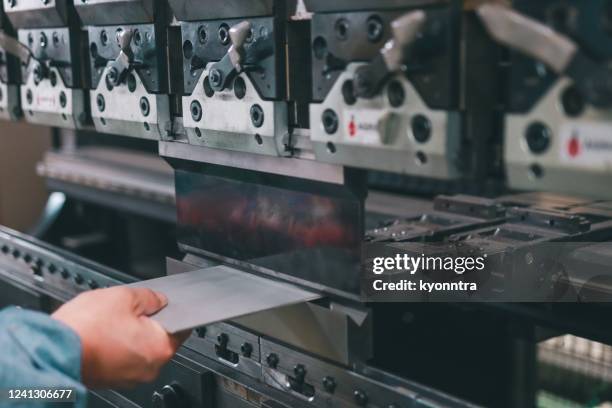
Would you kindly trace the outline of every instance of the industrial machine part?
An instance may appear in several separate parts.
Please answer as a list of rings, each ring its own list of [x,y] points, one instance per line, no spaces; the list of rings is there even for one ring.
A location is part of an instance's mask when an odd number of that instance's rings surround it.
[[[46,180],[48,188],[53,191],[58,191],[82,200],[96,202],[121,211],[134,212],[171,223],[176,223],[174,187],[174,176],[171,167],[154,155],[122,148],[96,146],[98,147],[82,147],[75,150],[47,152],[37,167],[37,173]]]
[[[149,0],[137,1],[123,1],[119,6],[124,12],[116,9],[115,2],[100,0],[83,2],[75,0],[75,8],[87,30],[88,35],[89,65],[91,88],[89,101],[95,128],[101,132],[158,140],[170,137],[172,130],[172,122],[170,114],[169,82],[167,71],[167,33],[168,19],[163,3]]]
[[[5,11],[11,23],[17,30],[18,45],[10,37],[4,36],[2,47],[19,59],[22,67],[20,93],[21,107],[28,122],[46,125],[70,128],[81,128],[87,124],[89,114],[82,79],[81,31],[75,24],[75,14],[70,2],[62,1],[55,1],[51,4],[33,0],[16,2],[8,0],[3,2]]]
[[[1,4],[0,7],[0,119],[17,120],[21,115],[21,109],[19,101],[19,87],[20,71],[17,59],[5,49],[6,44],[10,44],[11,40],[6,40],[6,36],[13,36],[14,32],[8,24]]]
[[[568,192],[596,197],[609,197],[607,186],[610,174],[609,154],[611,149],[608,135],[611,129],[612,83],[609,61],[612,55],[605,45],[610,35],[609,17],[610,3],[606,1],[561,1],[549,0],[540,2],[520,1],[513,2],[512,9],[500,5],[486,4],[479,7],[478,14],[492,37],[510,49],[509,66],[507,73],[507,87],[504,153],[509,184],[513,187],[521,189]]]
[[[84,290],[127,283],[144,285],[187,280],[202,275],[209,291],[219,295],[223,277],[236,276],[239,303],[226,296],[214,307],[194,289],[183,316],[187,327],[206,321],[155,381],[131,391],[94,391],[89,404],[96,407],[173,406],[294,408],[307,407],[467,407],[471,404],[446,393],[486,406],[533,406],[535,343],[545,337],[567,332],[612,344],[607,305],[612,284],[607,276],[612,254],[612,209],[605,184],[608,175],[609,67],[610,1],[513,0],[511,9],[488,1],[434,0],[232,0],[219,3],[211,0],[2,0],[15,32],[0,19],[0,83],[19,81],[19,62],[24,76],[19,96],[0,99],[22,108],[28,122],[78,129],[93,119],[94,131],[54,131],[54,146],[37,167],[53,193],[43,219],[32,232],[47,243],[0,228],[0,301],[48,311]],[[370,245],[420,256],[488,252],[492,268],[469,277],[483,285],[485,301],[515,294],[510,300],[580,301],[586,304],[550,303],[380,303],[363,292],[362,259]],[[261,301],[278,300],[267,293],[279,287],[315,294],[313,300],[217,322],[223,318],[261,309]],[[492,183],[504,194],[497,198],[465,195]],[[546,190],[588,193],[592,198],[550,196]],[[419,293],[407,300],[459,300]],[[533,194],[513,194],[509,187],[539,190]],[[393,191],[376,192],[371,180],[393,180],[376,184]],[[266,294],[248,303],[249,292]]]
[[[161,153],[175,169],[178,225],[177,237],[180,248],[186,252],[201,256],[211,256],[224,262],[253,265],[262,271],[275,275],[281,274],[287,278],[338,296],[359,298],[360,250],[363,239],[365,180],[361,172],[304,159],[298,166],[293,159],[249,154],[190,146],[174,142],[164,142]]]
[[[610,385],[612,381],[610,366],[612,362],[612,348],[608,345],[571,335],[561,335],[542,342],[538,347],[538,359],[542,365],[542,369],[539,375],[543,383],[544,392],[552,394],[551,398],[560,394],[568,400],[577,400],[594,395],[600,396],[602,400],[610,399]],[[569,378],[571,381],[562,382],[558,380],[562,378]]]
[[[448,179],[457,178],[461,172],[458,156],[461,147],[462,121],[459,106],[459,93],[458,80],[460,73],[458,53],[460,10],[452,1],[426,2],[393,2],[391,11],[386,3],[379,9],[377,3],[347,5],[311,0],[312,22],[312,53],[313,103],[310,108],[311,134],[314,152],[318,160],[350,166],[406,174]]]
[[[451,197],[439,196],[434,201],[433,210],[415,214],[410,217],[397,220],[386,220],[372,229],[366,232],[366,241],[371,242],[394,242],[417,241],[430,241],[441,240],[448,235],[460,232],[467,229],[473,229],[479,225],[483,226],[496,225],[505,220],[505,208],[501,205],[492,200],[478,198],[470,196],[457,196]]]
[[[412,382],[401,380],[374,367],[362,366],[351,368],[308,355],[232,324],[222,323],[198,329],[153,384],[147,384],[130,391],[94,391],[90,397],[94,406],[147,406],[151,403],[172,407],[177,406],[235,407],[250,401],[267,401],[265,406],[275,407],[338,406],[357,407],[367,405],[385,407],[391,404],[409,402],[419,408],[435,404],[447,407],[472,407],[476,406]],[[3,296],[18,288],[24,299],[18,299],[19,303],[44,311],[48,311],[79,293],[90,288],[133,282],[133,278],[93,263],[8,229],[1,229],[0,234],[0,271],[3,283],[12,286],[0,287],[3,302],[12,300]]]
[[[19,100],[19,69],[13,56],[9,53],[0,45],[0,118],[4,119],[15,120],[21,117],[22,112]],[[0,31],[0,44],[8,42],[2,39],[8,35],[5,31]]]
[[[600,265],[609,246],[607,242],[612,232],[610,213],[589,216],[588,206],[562,210],[533,206],[525,208],[488,203],[497,213],[495,218],[482,219],[474,218],[467,222],[459,216],[452,214],[457,208],[452,199],[441,197],[436,200],[433,212],[407,220],[388,221],[365,234],[375,243],[386,243],[395,250],[413,256],[447,256],[451,254],[480,254],[486,256],[487,268],[481,273],[472,273],[470,279],[479,282],[479,293],[473,296],[474,300],[503,301],[534,301],[571,300],[594,301],[597,295],[604,300],[609,294],[611,288]],[[479,212],[482,218],[485,202],[478,203],[472,198],[469,207],[473,216]],[[430,294],[420,294],[401,298],[405,301],[421,301],[434,299]],[[587,268],[580,267],[587,258],[593,263]],[[466,198],[460,197],[459,205],[466,202]],[[442,295],[438,300],[453,298]],[[447,209],[440,213],[440,207]]]
[[[183,90],[182,105],[184,126],[188,142],[195,145],[276,156],[288,156],[292,154],[291,131],[290,127],[291,109],[288,99],[288,69],[294,64],[299,63],[293,56],[293,50],[301,50],[298,46],[286,43],[288,18],[287,11],[290,2],[280,1],[253,2],[249,1],[235,1],[222,7],[218,17],[208,11],[219,8],[216,2],[171,1],[171,7],[179,19],[182,34]]]

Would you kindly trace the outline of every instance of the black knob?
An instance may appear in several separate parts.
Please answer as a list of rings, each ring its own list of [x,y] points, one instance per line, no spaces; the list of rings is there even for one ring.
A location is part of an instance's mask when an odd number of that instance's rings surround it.
[[[364,391],[360,390],[355,390],[354,393],[354,399],[356,403],[360,406],[364,406],[368,403],[368,399],[369,400],[367,395]]]
[[[217,339],[219,347],[224,348],[226,348],[229,341],[229,338],[227,334],[223,333],[222,333],[217,336]]]
[[[297,364],[294,368],[294,373],[295,377],[298,382],[303,382],[305,378],[306,372],[306,371],[305,367],[301,364]]]
[[[276,368],[278,365],[279,361],[279,357],[274,353],[270,353],[266,358],[266,361],[269,367],[274,368]]]
[[[327,376],[325,378],[324,376],[322,383],[325,390],[326,391],[330,393],[334,392],[336,388],[336,383],[333,377]]]
[[[198,337],[203,338],[206,336],[206,331],[207,331],[206,327],[200,327],[196,329],[196,333]]]
[[[181,389],[179,385],[174,384],[172,385],[165,385],[161,390],[153,392],[152,399],[152,404],[154,408],[187,408],[186,402]]]
[[[241,351],[244,357],[250,357],[252,354],[253,348],[251,344],[246,342],[241,345]]]
[[[42,271],[43,261],[37,258],[32,258],[29,254],[25,254],[24,256],[24,260],[25,262],[30,264],[30,267],[33,273],[40,276],[42,275]]]

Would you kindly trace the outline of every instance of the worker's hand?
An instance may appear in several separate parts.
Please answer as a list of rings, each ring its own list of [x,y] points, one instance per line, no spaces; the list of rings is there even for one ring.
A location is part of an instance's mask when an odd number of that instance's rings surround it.
[[[92,388],[111,388],[132,386],[138,383],[151,381],[156,378],[161,367],[170,360],[180,345],[187,338],[188,332],[175,336],[169,335],[159,324],[148,317],[166,306],[168,300],[163,295],[144,288],[115,287],[87,292],[78,296],[58,309],[52,316],[70,327],[79,335],[82,345],[82,379],[85,385]]]

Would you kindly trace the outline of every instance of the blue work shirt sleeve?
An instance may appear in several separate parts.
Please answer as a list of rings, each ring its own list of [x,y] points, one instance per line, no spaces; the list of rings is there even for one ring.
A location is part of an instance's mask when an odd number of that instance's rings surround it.
[[[81,382],[81,345],[79,337],[71,328],[43,313],[25,310],[13,307],[0,310],[0,391],[4,394],[10,389],[26,389],[49,388],[73,389],[76,394],[76,403],[70,404],[65,403],[39,402],[31,400],[8,400],[5,394],[0,401],[0,407],[14,408],[29,407],[43,408],[54,407],[67,407],[85,408],[87,390]]]

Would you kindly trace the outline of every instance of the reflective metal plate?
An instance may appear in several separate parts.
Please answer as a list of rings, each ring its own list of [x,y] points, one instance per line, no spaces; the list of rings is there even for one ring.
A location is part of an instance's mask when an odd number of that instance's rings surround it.
[[[305,291],[293,285],[267,279],[225,266],[218,266],[141,282],[129,285],[135,287],[145,287],[165,294],[168,298],[168,306],[152,317],[169,332],[173,333],[278,307],[314,300],[320,297],[317,293]]]

